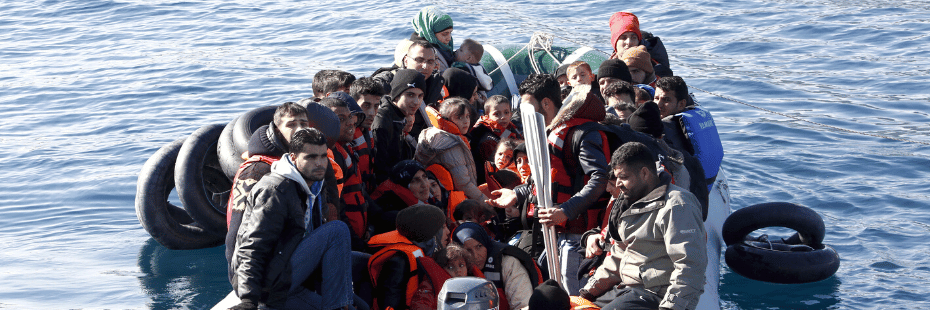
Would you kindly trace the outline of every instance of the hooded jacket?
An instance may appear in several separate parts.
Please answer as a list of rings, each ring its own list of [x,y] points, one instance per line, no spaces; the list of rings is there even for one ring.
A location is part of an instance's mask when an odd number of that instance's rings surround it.
[[[475,163],[467,143],[458,135],[434,127],[430,127],[423,131],[419,137],[418,146],[414,156],[415,160],[428,167],[434,164],[438,164],[444,167],[451,174],[455,191],[463,191],[468,198],[483,201],[489,199],[478,189]]]
[[[375,118],[372,125],[372,131],[375,148],[374,164],[373,169],[375,183],[379,184],[388,178],[394,165],[403,160],[413,158],[413,150],[404,142],[403,133],[404,125],[406,121],[404,113],[387,97],[383,97]]]
[[[604,262],[596,271],[584,289],[596,296],[603,294],[607,289],[617,284],[632,285],[643,285],[645,289],[661,297],[660,307],[675,309],[694,309],[703,290],[705,279],[704,274],[707,266],[706,237],[700,204],[695,196],[683,188],[670,184],[669,177],[662,177],[658,187],[644,197],[633,203],[623,200],[616,201],[609,218],[607,234],[614,241]]]
[[[243,217],[243,224],[238,231],[234,259],[230,267],[235,271],[232,281],[232,286],[242,301],[262,302],[274,308],[280,308],[284,306],[291,283],[291,271],[290,258],[297,246],[305,236],[323,223],[322,205],[324,200],[322,190],[324,181],[308,184],[286,154],[271,166],[271,173],[261,179],[248,195],[248,204]]]

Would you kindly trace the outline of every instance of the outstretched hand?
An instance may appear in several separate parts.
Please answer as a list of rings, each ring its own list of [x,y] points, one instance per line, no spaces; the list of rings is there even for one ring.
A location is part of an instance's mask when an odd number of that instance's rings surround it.
[[[491,198],[485,201],[488,205],[499,208],[510,208],[516,206],[517,199],[516,192],[510,189],[503,188],[495,191],[491,192]]]

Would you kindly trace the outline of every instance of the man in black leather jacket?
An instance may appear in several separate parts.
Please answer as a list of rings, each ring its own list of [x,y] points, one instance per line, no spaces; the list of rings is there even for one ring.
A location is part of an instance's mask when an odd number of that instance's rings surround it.
[[[233,309],[254,309],[262,305],[273,308],[303,308],[310,306],[326,309],[342,308],[350,305],[353,297],[351,281],[351,269],[345,259],[350,255],[349,228],[341,221],[324,222],[322,209],[324,202],[322,189],[324,176],[328,165],[326,139],[320,131],[313,127],[296,131],[289,146],[289,152],[271,166],[271,173],[262,178],[253,188],[248,197],[249,206],[245,211],[242,224],[237,235],[237,244],[232,266],[235,271],[233,282],[233,287],[242,302]],[[316,269],[322,271],[321,293],[317,294],[306,289],[302,285]]]

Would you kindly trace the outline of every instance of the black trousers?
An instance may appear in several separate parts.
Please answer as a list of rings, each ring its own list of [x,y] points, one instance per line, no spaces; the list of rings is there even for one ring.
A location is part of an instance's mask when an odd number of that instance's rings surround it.
[[[653,310],[658,309],[662,297],[646,290],[640,286],[619,288],[607,293],[596,301],[601,302],[606,301],[602,298],[612,295],[617,297],[615,297],[600,309],[605,310]]]

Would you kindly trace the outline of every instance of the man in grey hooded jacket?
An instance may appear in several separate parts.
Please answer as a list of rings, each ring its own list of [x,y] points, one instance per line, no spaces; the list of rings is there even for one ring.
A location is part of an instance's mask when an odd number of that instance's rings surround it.
[[[603,263],[580,292],[581,296],[598,304],[604,309],[695,309],[703,289],[707,262],[706,239],[701,205],[695,196],[683,188],[670,184],[670,178],[664,174],[660,177],[656,172],[655,157],[645,145],[637,142],[629,142],[617,149],[612,156],[610,166],[617,178],[617,187],[624,195],[612,206],[606,234],[611,238],[610,253]],[[602,234],[591,234],[582,240],[588,247],[588,252],[597,255],[601,252],[597,245],[605,240]]]
[[[289,153],[271,165],[271,172],[265,176],[254,186],[247,199],[247,205],[238,234],[232,267],[235,271],[233,287],[242,302],[232,309],[255,309],[262,305],[273,308],[299,308],[332,309],[347,307],[352,301],[351,268],[345,258],[350,256],[350,240],[348,226],[340,221],[324,222],[322,209],[324,201],[322,193],[324,175],[329,164],[326,139],[320,131],[314,128],[306,128],[296,132],[290,142]],[[305,280],[316,270],[322,271],[322,281],[319,285],[321,292],[317,294],[303,287]]]

